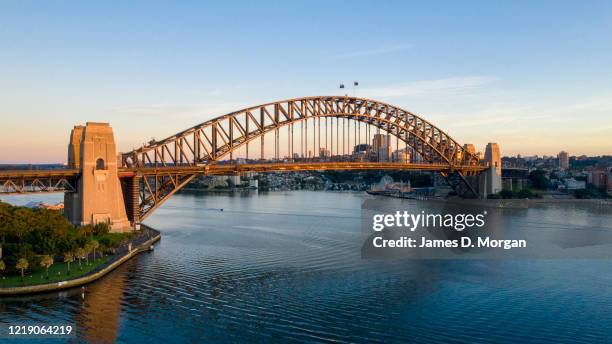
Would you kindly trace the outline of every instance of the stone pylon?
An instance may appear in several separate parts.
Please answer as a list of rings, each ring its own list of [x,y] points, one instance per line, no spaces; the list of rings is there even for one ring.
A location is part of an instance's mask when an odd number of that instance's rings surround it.
[[[71,222],[78,225],[95,224],[102,222],[109,223],[112,232],[129,231],[131,227],[126,215],[125,204],[118,175],[117,164],[118,160],[116,146],[112,129],[108,123],[97,123],[89,122],[84,126],[75,126],[71,133],[68,151],[68,164],[70,168],[79,169],[81,173],[77,186],[77,192],[65,193],[65,214]]]

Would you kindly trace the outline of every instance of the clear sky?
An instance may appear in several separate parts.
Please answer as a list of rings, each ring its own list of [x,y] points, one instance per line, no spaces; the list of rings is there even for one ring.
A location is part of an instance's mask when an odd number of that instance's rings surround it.
[[[276,1],[160,2],[150,1],[123,1],[32,1],[0,1],[0,163],[31,162],[64,162],[71,126],[88,121],[111,122],[121,151],[130,150],[153,137],[160,139],[206,120],[243,107],[281,99],[311,95],[339,94],[338,83],[361,82],[356,95],[388,102],[423,116],[463,143],[472,142],[481,150],[487,142],[499,142],[503,155],[553,155],[564,149],[572,155],[612,154],[612,2],[570,1]]]

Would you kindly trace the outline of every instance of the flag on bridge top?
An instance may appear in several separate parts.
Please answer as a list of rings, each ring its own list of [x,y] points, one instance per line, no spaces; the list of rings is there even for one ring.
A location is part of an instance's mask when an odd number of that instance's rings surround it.
[[[359,85],[358,81],[354,81],[354,86],[358,86]]]
[[[344,84],[340,84],[339,88],[343,89],[344,88]]]

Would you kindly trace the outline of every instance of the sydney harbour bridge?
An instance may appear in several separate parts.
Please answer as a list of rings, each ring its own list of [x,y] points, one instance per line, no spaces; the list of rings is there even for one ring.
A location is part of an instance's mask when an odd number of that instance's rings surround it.
[[[300,171],[315,170],[395,170],[439,172],[459,195],[465,197],[484,197],[491,192],[491,180],[502,168],[489,159],[483,159],[476,154],[472,145],[461,145],[445,132],[423,118],[401,108],[375,100],[344,96],[321,96],[291,99],[246,108],[207,121],[161,140],[152,140],[141,147],[125,153],[117,153],[112,129],[108,123],[88,123],[84,126],[74,126],[70,138],[67,169],[56,170],[22,170],[0,171],[0,193],[65,192],[65,214],[74,224],[85,224],[109,221],[113,230],[125,230],[135,227],[174,194],[199,175],[235,175],[248,172]],[[411,152],[413,159],[370,158],[355,156],[353,147],[367,146],[382,134],[392,140],[385,143],[391,148],[393,142],[397,151]]]

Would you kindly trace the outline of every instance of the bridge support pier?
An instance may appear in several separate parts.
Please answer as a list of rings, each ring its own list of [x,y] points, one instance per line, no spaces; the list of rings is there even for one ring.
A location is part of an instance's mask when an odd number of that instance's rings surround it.
[[[501,174],[497,167],[492,166],[478,175],[478,186],[479,198],[486,199],[489,195],[496,194],[502,190],[502,183]]]
[[[130,178],[123,179],[123,194],[125,202],[127,218],[132,224],[135,229],[139,229],[140,225],[139,208],[139,186],[141,177],[137,175]]]
[[[79,225],[94,225],[101,222],[108,223],[112,232],[123,232],[131,229],[126,213],[125,205],[117,170],[117,152],[113,132],[108,123],[93,123],[89,122],[84,126],[75,126],[71,133],[69,148],[68,162],[71,168],[81,169],[76,193],[65,193],[65,214],[72,223]]]

